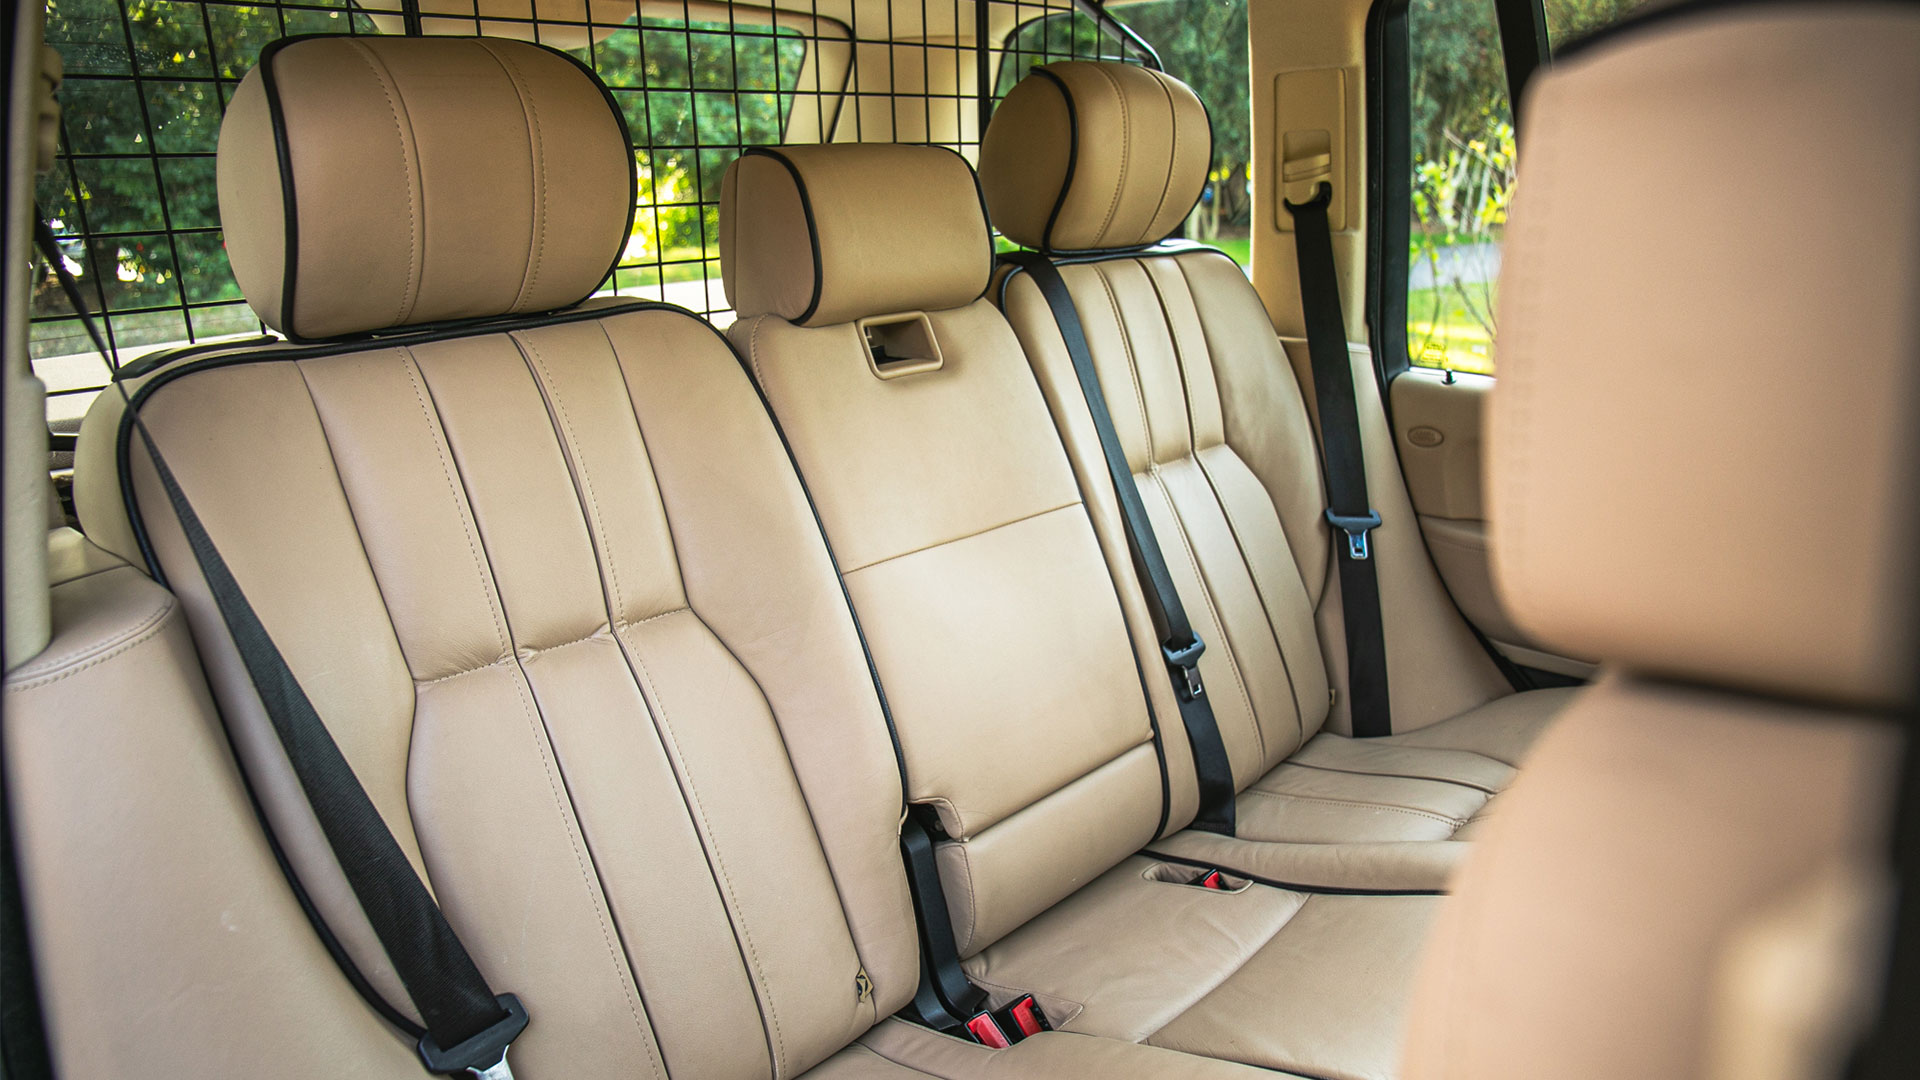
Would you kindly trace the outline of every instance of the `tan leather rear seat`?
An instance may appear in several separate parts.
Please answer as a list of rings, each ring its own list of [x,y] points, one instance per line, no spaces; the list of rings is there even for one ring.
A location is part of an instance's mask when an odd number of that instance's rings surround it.
[[[1396,735],[1363,740],[1347,737],[1344,702],[1330,709],[1329,670],[1345,671],[1338,584],[1313,424],[1293,364],[1268,315],[1240,267],[1218,251],[1178,242],[1157,247],[1183,220],[1205,184],[1211,141],[1206,114],[1190,89],[1164,73],[1118,63],[1064,62],[1035,69],[998,107],[982,146],[980,178],[993,221],[1009,239],[1054,255],[1078,312],[1114,424],[1190,620],[1207,647],[1200,663],[1239,794],[1235,836],[1193,830],[1159,841],[1154,850],[1282,881],[1347,887],[1441,888],[1463,847],[1442,841],[1470,839],[1539,731],[1568,701],[1572,691],[1542,691],[1488,698],[1504,689],[1462,623],[1451,638],[1388,640]],[[1128,565],[1127,545],[1090,413],[1053,315],[1030,274],[1017,270],[998,279],[995,291],[1042,384],[1110,561]],[[1433,571],[1420,564],[1381,569],[1384,604],[1408,595],[1397,583]],[[1168,755],[1176,790],[1196,784],[1188,756]],[[1394,469],[1392,451],[1371,447],[1373,472]],[[1407,512],[1387,515],[1380,532],[1411,527]],[[1355,349],[1356,381],[1372,377],[1365,350]],[[1143,662],[1148,680],[1167,681],[1165,664]],[[1370,488],[1397,491],[1398,478],[1382,474]]]
[[[624,242],[634,175],[625,133],[595,80],[560,54],[515,41],[330,37],[271,47],[237,91],[222,131],[220,170],[226,244],[255,311],[273,328],[336,342],[197,353],[123,383],[136,412],[373,801],[491,984],[518,993],[533,1017],[511,1057],[521,1076],[882,1077],[1239,1075],[1243,1069],[1125,1043],[1046,1033],[998,1053],[886,1019],[914,994],[918,965],[914,917],[897,849],[903,791],[871,673],[808,499],[746,373],[713,328],[675,308],[588,300]],[[319,919],[380,999],[413,1012],[298,788],[117,392],[104,394],[82,431],[76,486],[89,543],[62,559],[54,647],[7,679],[7,785],[51,1039],[62,1076],[422,1076],[411,1048],[356,992],[309,925],[249,807],[249,789]]]
[[[1145,615],[1124,556],[1102,551],[1067,455],[1016,335],[985,294],[992,270],[989,231],[972,172],[961,157],[939,148],[852,144],[749,152],[729,171],[722,200],[722,254],[729,299],[742,318],[729,332],[764,390],[812,492],[866,637],[903,751],[907,798],[938,825],[938,864],[965,969],[999,1001],[1031,990],[1061,1027],[1328,1077],[1391,1076],[1412,958],[1438,901],[1435,897],[1314,895],[1255,885],[1217,892],[1182,884],[1192,871],[1130,855],[1163,831],[1182,827],[1195,814],[1190,765],[1169,790],[1160,759],[1181,764],[1189,751],[1175,715],[1164,677],[1149,677],[1165,706],[1150,708],[1127,615]]]

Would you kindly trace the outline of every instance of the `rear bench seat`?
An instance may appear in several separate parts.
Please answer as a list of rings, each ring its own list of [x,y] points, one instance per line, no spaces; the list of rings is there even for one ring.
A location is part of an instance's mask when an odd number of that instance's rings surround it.
[[[807,480],[867,641],[902,752],[908,803],[936,837],[939,874],[964,970],[999,1002],[1032,991],[1059,1028],[1164,1046],[1322,1077],[1391,1077],[1414,954],[1441,899],[1432,895],[1319,895],[1236,880],[1229,891],[1191,887],[1196,871],[1133,853],[1192,819],[1196,801],[1187,745],[1161,664],[1138,658],[1128,616],[1142,605],[1123,551],[1102,550],[1065,447],[1014,330],[986,295],[992,274],[991,236],[972,170],[943,148],[846,144],[748,151],[729,171],[722,191],[722,257],[729,300],[742,317],[729,332],[760,384]],[[1455,751],[1486,773],[1504,763]]]
[[[1189,619],[1208,648],[1199,661],[1239,795],[1234,837],[1193,829],[1155,844],[1156,851],[1282,881],[1353,887],[1440,888],[1464,846],[1437,842],[1470,839],[1541,728],[1570,701],[1572,690],[1533,691],[1493,698],[1506,687],[1462,624],[1450,637],[1388,640],[1395,735],[1364,740],[1347,736],[1345,702],[1330,708],[1329,659],[1345,664],[1340,605],[1314,428],[1295,371],[1258,296],[1237,264],[1217,250],[1165,240],[1201,194],[1211,156],[1211,132],[1201,103],[1184,84],[1160,72],[1118,63],[1064,62],[1035,69],[997,108],[982,145],[980,179],[993,221],[1007,238],[1053,257],[1077,310],[1114,425]],[[1042,385],[1110,562],[1126,566],[1127,545],[1091,416],[1054,316],[1030,273],[1010,266],[994,289]],[[1386,566],[1380,570],[1386,603],[1419,587],[1438,587],[1418,548],[1383,543],[1414,518],[1389,507],[1375,543]],[[1391,449],[1375,446],[1370,457],[1377,500],[1399,491]],[[1176,789],[1195,785],[1188,755],[1169,755]],[[1372,377],[1366,350],[1355,349],[1356,383]],[[1149,680],[1166,680],[1165,664],[1144,663]]]
[[[635,182],[627,141],[602,87],[562,55],[516,41],[330,37],[270,46],[229,107],[219,155],[223,224],[236,275],[263,322],[305,343],[192,350],[102,394],[81,435],[76,485],[88,541],[63,539],[54,647],[7,679],[7,785],[43,999],[62,1076],[422,1076],[409,1042],[360,999],[302,913],[303,900],[375,1000],[417,1020],[291,773],[131,419],[136,414],[400,845],[493,987],[518,993],[534,1019],[512,1051],[520,1076],[868,1077],[1241,1076],[1243,1068],[1118,1041],[1049,1032],[999,1052],[886,1019],[912,997],[919,976],[915,921],[897,847],[903,794],[888,728],[836,571],[779,436],[736,357],[710,326],[674,308],[587,300],[622,247]],[[1111,808],[1126,845],[1151,834],[1159,780],[1148,749],[1138,797]],[[1216,898],[1276,923],[1298,897]],[[1019,355],[996,311],[972,309],[1014,365]],[[977,224],[973,289],[984,287],[987,253]],[[1033,878],[1050,890],[1055,868],[1040,849]],[[1100,952],[1142,953],[1110,939]]]

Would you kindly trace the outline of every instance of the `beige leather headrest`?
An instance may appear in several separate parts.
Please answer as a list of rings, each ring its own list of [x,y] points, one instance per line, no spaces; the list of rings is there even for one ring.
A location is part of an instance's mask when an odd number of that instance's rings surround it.
[[[1517,623],[1544,642],[1645,673],[1840,704],[1882,706],[1905,697],[1915,678],[1916,383],[1920,383],[1920,133],[1911,107],[1920,97],[1920,7],[1836,2],[1707,9],[1650,22],[1572,53],[1535,81],[1525,113],[1517,199],[1506,238],[1499,310],[1499,368],[1487,439],[1496,578]]]
[[[804,326],[834,325],[878,314],[944,310],[965,305],[984,295],[993,265],[991,236],[976,179],[966,160],[947,148],[885,144],[842,144],[750,149],[728,169],[723,182],[720,221],[721,257],[726,296],[741,318],[770,313]]]
[[[1212,152],[1211,123],[1199,98],[1181,81],[1141,66],[1077,60],[1036,67],[996,108],[980,150],[980,178],[992,219],[1004,235],[1023,246],[1051,252],[1127,249],[1155,243],[1173,234],[1194,207],[1206,183]]]
[[[316,37],[269,45],[236,92],[221,128],[217,184],[226,244],[237,282],[263,323],[294,338],[319,339],[397,327],[557,309],[583,300],[605,278],[625,244],[634,202],[634,169],[623,121],[595,76],[563,54],[525,42],[488,39]]]

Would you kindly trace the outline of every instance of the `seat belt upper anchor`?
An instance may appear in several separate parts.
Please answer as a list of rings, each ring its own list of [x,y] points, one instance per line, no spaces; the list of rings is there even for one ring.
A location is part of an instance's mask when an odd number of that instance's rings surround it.
[[[451,1048],[441,1049],[429,1034],[422,1034],[418,1044],[418,1053],[427,1070],[432,1073],[473,1078],[477,1080],[512,1080],[513,1075],[507,1060],[508,1047],[528,1025],[528,1012],[513,993],[501,993],[495,999],[506,1015],[492,1025]]]
[[[1181,677],[1176,680],[1176,686],[1185,694],[1185,701],[1202,697],[1205,693],[1198,667],[1198,661],[1205,649],[1204,641],[1196,634],[1189,643],[1177,646],[1163,643],[1163,653],[1170,668],[1177,670]]]
[[[1364,561],[1370,558],[1369,532],[1383,523],[1379,513],[1370,510],[1363,516],[1346,516],[1329,509],[1326,513],[1327,520],[1337,529],[1346,534],[1349,557],[1356,561]]]

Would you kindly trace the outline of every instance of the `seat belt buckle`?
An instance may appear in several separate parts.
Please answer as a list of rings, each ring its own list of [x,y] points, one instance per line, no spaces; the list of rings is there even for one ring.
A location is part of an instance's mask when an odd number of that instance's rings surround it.
[[[1034,1035],[1053,1029],[1031,993],[1025,994],[999,1009],[979,1011],[966,1021],[965,1027],[972,1040],[993,1049],[1003,1049]]]
[[[441,1049],[430,1034],[422,1034],[417,1046],[418,1053],[427,1071],[436,1074],[471,1077],[475,1080],[512,1080],[513,1075],[506,1058],[511,1043],[528,1026],[528,1012],[513,993],[502,993],[496,997],[496,1002],[506,1014],[502,1019],[453,1047]]]
[[[975,1014],[965,1022],[965,1028],[975,1042],[993,1049],[1004,1049],[1010,1047],[1014,1041],[992,1013],[984,1010]]]
[[[1188,644],[1178,646],[1162,643],[1163,654],[1170,668],[1177,672],[1176,687],[1183,695],[1182,700],[1190,701],[1204,696],[1205,691],[1198,667],[1198,662],[1205,649],[1204,641],[1196,633]]]
[[[1219,891],[1229,891],[1230,887],[1221,871],[1213,868],[1193,883],[1203,889]]]
[[[1018,1038],[1023,1039],[1053,1029],[1031,993],[1022,996],[997,1012],[1004,1029],[1018,1032]]]
[[[1378,512],[1370,510],[1363,516],[1341,515],[1330,509],[1325,513],[1328,522],[1347,536],[1348,557],[1355,561],[1364,561],[1370,558],[1369,532],[1381,526],[1382,520]]]

